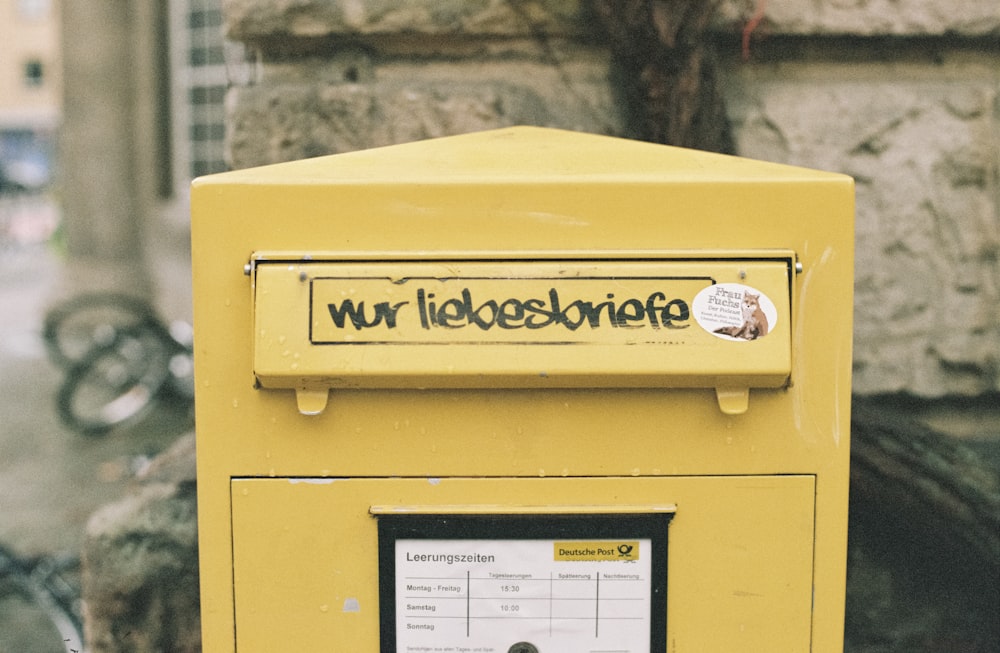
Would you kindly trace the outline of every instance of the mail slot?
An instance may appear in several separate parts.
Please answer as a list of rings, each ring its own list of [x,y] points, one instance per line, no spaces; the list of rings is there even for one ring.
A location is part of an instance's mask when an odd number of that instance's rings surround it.
[[[768,259],[758,252],[758,259],[615,261],[391,263],[271,262],[267,256],[253,258],[256,282],[254,372],[261,387],[297,390],[304,412],[320,410],[327,388],[392,387],[487,387],[501,385],[524,387],[718,387],[722,409],[745,411],[750,387],[781,387],[789,381],[791,364],[789,285],[795,260],[792,252],[773,252]],[[727,393],[739,393],[735,406]],[[321,403],[306,406],[311,395]],[[742,345],[760,339],[752,348]]]
[[[192,194],[203,644],[206,651],[556,652],[569,651],[842,651],[846,551],[853,246],[853,183],[842,175],[593,135],[522,126],[212,175],[195,181]]]

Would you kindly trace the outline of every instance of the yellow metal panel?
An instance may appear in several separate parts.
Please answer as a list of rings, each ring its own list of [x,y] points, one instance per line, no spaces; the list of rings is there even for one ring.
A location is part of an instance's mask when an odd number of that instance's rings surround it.
[[[667,651],[759,651],[799,653],[810,650],[813,541],[815,485],[812,476],[714,477],[555,479],[314,479],[233,479],[232,506],[236,643],[238,652],[287,650],[306,651],[371,649],[379,639],[378,561],[376,524],[370,506],[415,501],[425,508],[437,504],[443,512],[456,503],[519,507],[546,504],[551,511],[634,510],[666,500],[676,503],[677,512],[669,528],[667,611]]]
[[[853,183],[846,176],[597,136],[515,128],[215,175],[195,181],[192,202],[203,650],[235,651],[235,633],[283,621],[332,636],[321,650],[375,650],[379,635],[368,607],[375,580],[355,573],[371,569],[372,552],[336,538],[341,526],[371,538],[371,505],[533,504],[515,486],[564,504],[678,505],[671,532],[669,629],[679,651],[777,650],[757,629],[764,628],[780,644],[802,644],[797,625],[788,636],[769,630],[776,622],[810,620],[811,643],[787,650],[842,651],[848,493],[853,249]],[[753,389],[746,414],[724,414],[718,405],[744,401],[742,388],[623,387],[615,387],[501,387],[335,389],[328,410],[312,417],[301,414],[291,391],[258,386],[254,371],[257,334],[252,319],[261,295],[253,286],[259,269],[278,261],[359,263],[519,262],[766,259],[793,254],[801,270],[789,277],[790,383]],[[764,527],[779,548],[765,548],[765,537],[736,540],[758,516],[765,525],[787,522],[784,492],[813,498],[791,512],[815,514],[813,546],[777,525]],[[282,480],[231,480],[247,477],[437,477],[440,481],[355,481],[297,486]],[[784,595],[785,563],[798,570],[814,554],[810,591],[801,590],[797,575]],[[323,593],[333,586],[358,594],[361,612],[349,613]],[[297,616],[281,605],[272,618],[273,596],[312,600]],[[717,533],[708,546],[679,548],[686,532]],[[712,490],[732,475],[748,478],[738,492]],[[813,478],[814,490],[784,484],[787,476]],[[758,489],[755,481],[775,474],[778,490]],[[332,575],[352,579],[350,585],[323,584]],[[722,624],[716,645],[699,646]],[[485,491],[459,477],[481,477]],[[432,493],[455,482],[459,492]],[[735,572],[731,582],[714,565]],[[777,585],[767,585],[767,572],[776,573]],[[710,589],[698,594],[704,573]]]

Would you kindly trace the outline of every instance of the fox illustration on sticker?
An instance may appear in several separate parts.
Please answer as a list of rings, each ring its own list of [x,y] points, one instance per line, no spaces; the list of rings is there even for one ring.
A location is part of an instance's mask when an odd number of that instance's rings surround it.
[[[739,326],[728,326],[715,329],[714,333],[747,340],[753,340],[767,335],[769,327],[767,318],[760,305],[760,294],[755,295],[744,291],[741,306],[741,311],[743,319],[743,324]]]

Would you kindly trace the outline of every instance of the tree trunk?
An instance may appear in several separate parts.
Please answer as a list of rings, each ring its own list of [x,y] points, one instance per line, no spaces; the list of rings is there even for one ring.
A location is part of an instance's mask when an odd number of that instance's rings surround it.
[[[734,147],[723,100],[718,88],[716,63],[710,40],[705,35],[718,4],[718,0],[594,0],[594,10],[607,33],[622,102],[633,131],[630,136],[640,140],[732,154]]]

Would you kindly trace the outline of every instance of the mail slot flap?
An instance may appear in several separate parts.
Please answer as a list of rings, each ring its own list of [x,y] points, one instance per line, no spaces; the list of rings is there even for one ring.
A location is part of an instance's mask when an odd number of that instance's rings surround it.
[[[364,262],[257,261],[254,267],[255,287],[254,373],[261,387],[319,391],[334,388],[617,387],[708,387],[734,389],[782,386],[788,382],[791,366],[790,273],[792,256],[761,260],[515,261]]]

